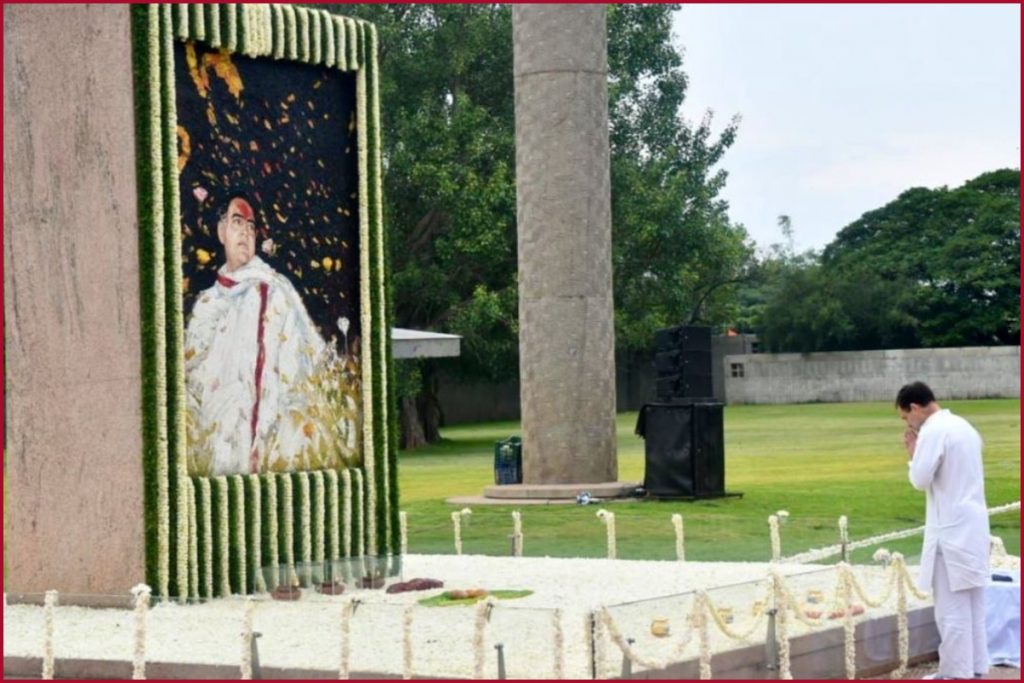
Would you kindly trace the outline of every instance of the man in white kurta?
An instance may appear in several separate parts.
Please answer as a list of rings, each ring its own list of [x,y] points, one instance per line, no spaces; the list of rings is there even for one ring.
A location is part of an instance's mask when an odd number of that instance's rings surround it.
[[[291,282],[255,255],[256,229],[254,212],[246,198],[234,195],[218,224],[218,236],[225,249],[225,264],[219,269],[216,283],[198,296],[187,327],[185,343],[189,461],[190,474],[223,475],[337,467],[340,454],[336,437],[340,432],[350,442],[356,436],[351,420],[334,420],[332,424],[323,424],[333,411],[317,388],[332,369],[343,366],[333,348],[324,342]]]
[[[900,415],[907,425],[904,440],[910,458],[909,477],[911,485],[926,492],[926,522],[918,587],[933,592],[935,617],[940,637],[938,678],[971,678],[988,673],[989,661],[987,648],[984,591],[989,579],[990,529],[984,490],[981,436],[966,420],[939,406],[930,388],[921,381],[902,387],[895,402]]]

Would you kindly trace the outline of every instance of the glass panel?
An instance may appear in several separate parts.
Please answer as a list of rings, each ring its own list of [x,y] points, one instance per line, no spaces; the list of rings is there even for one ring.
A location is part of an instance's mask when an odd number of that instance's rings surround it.
[[[134,649],[132,637],[134,625],[133,598],[129,596],[70,594],[60,594],[54,611],[53,628],[54,659],[79,658],[114,660],[131,660]],[[4,656],[43,657],[45,626],[44,593],[7,596],[15,603],[6,606],[4,618]]]
[[[785,585],[790,597],[794,603],[788,617],[787,633],[791,638],[824,628],[842,627],[842,598],[839,592],[839,574],[836,567],[818,568],[791,574],[785,577]]]
[[[259,568],[268,594],[276,600],[297,600],[309,593],[319,593],[327,595],[340,595],[363,589],[383,589],[402,580],[402,557],[395,555],[335,559],[309,563],[296,563],[294,567],[286,565],[276,565]]]
[[[607,608],[608,622],[599,614],[598,631],[600,635],[598,645],[598,678],[615,677],[621,675],[624,657],[621,647],[624,642],[636,655],[632,667],[634,673],[697,657],[697,636],[690,619],[695,600],[694,592],[620,604]],[[615,633],[621,638],[621,642],[615,637]],[[605,662],[602,668],[600,659]]]
[[[24,600],[24,602],[14,603],[15,596],[7,596],[11,603],[5,606],[3,624],[3,650],[5,656],[32,657],[42,656],[44,634],[44,616],[42,606],[43,595],[27,594],[16,597],[19,601]]]
[[[511,679],[556,679],[554,664],[555,650],[554,610],[505,607],[499,603],[492,610],[486,629],[484,667],[484,678],[498,679],[499,651],[503,660],[505,677]],[[563,651],[566,641],[582,644],[579,628],[569,628],[566,638],[566,624],[563,623]],[[562,677],[570,675],[567,664]],[[582,674],[585,669],[579,667],[575,670]]]
[[[336,672],[341,660],[341,619],[347,600],[360,598],[350,625],[350,673],[402,675],[406,660],[403,642],[407,607],[413,605],[411,629],[413,644],[411,665],[414,676],[466,678],[474,676],[475,605],[424,606],[417,601],[439,595],[441,589],[387,596],[382,589],[405,577],[446,576],[446,591],[485,586],[494,590],[525,588],[518,580],[487,581],[509,558],[491,558],[462,567],[450,556],[442,573],[435,557],[417,556],[408,560],[408,573],[396,557],[363,558],[298,566],[294,573],[308,576],[308,586],[299,585],[297,601],[275,598],[274,590],[257,597],[253,617],[262,666],[270,668],[300,668]],[[634,653],[633,674],[698,657],[699,645],[692,621],[696,595],[693,591],[609,606],[606,617],[598,611],[600,677],[619,677],[623,671],[623,645]],[[147,661],[223,666],[216,675],[234,674],[239,668],[246,599],[236,596],[211,600],[155,600],[147,615]],[[54,619],[55,657],[132,661],[135,617],[132,596],[61,595]],[[532,601],[498,600],[487,621],[484,657],[484,676],[498,675],[498,644],[504,659],[504,674],[509,678],[553,678],[556,674],[554,609],[525,607]],[[714,617],[707,627],[712,655],[765,642],[773,599],[765,565],[748,565],[749,575],[761,578],[707,590]],[[783,565],[785,586],[794,603],[787,630],[791,639],[810,632],[842,628],[843,618],[838,567]],[[41,657],[45,624],[42,594],[10,596],[4,622],[5,656]],[[854,578],[866,596],[853,595],[857,623],[895,613],[896,601],[891,570],[879,564],[853,566]],[[562,614],[563,677],[591,677],[590,627],[581,611],[567,610]],[[664,562],[648,569],[683,574],[678,562]],[[930,603],[917,599],[908,591],[908,608],[914,609]],[[628,596],[631,586],[624,576],[616,586]],[[564,577],[565,586],[579,585],[579,575]],[[366,581],[383,582],[376,591],[363,588]],[[278,576],[288,576],[287,568],[274,567]],[[874,658],[882,661],[891,654],[888,649]],[[272,571],[264,571],[269,586]],[[89,604],[89,609],[67,603]]]
[[[472,678],[474,667],[474,658],[475,606],[449,606],[427,607],[417,605],[414,612],[412,625],[413,653],[413,671],[415,675],[443,678]]]
[[[302,599],[293,602],[278,600],[263,600],[256,606],[253,616],[253,631],[261,635],[257,639],[261,668],[312,669],[337,672],[340,662],[340,640],[343,599],[319,595],[312,588],[302,589]],[[240,633],[242,621],[237,621],[231,633]],[[236,659],[240,648],[234,647]]]
[[[707,591],[710,606],[714,613],[709,615],[709,644],[713,656],[731,650],[766,643],[768,628],[768,613],[772,605],[771,582],[768,578],[714,588]],[[714,660],[711,667],[714,671]]]
[[[403,618],[406,606],[391,604],[359,604],[353,615],[350,628],[350,671],[353,679],[365,673],[384,674],[401,677],[403,665]],[[339,651],[340,637],[335,640],[334,650]]]
[[[245,604],[242,598],[233,597],[198,601],[184,605],[173,602],[158,603],[149,611],[147,627],[147,662],[178,662],[192,664],[211,664],[228,666],[236,673],[240,664],[240,635],[243,629]]]

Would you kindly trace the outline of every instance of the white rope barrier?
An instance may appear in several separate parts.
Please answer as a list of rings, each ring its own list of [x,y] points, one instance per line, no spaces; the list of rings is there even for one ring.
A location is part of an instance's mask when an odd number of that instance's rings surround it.
[[[675,547],[677,560],[681,562],[685,561],[684,530],[683,519],[681,514],[676,513],[671,516],[671,519],[675,534]]]
[[[604,509],[597,510],[596,516],[603,521],[606,527],[607,553],[608,559],[616,559],[617,555],[616,542],[616,537],[615,514]]]
[[[254,636],[253,627],[255,603],[251,596],[245,600],[243,619],[243,628],[241,633],[240,670],[240,680],[252,680],[253,676],[252,648],[252,644]]]
[[[843,618],[844,644],[844,656],[847,679],[852,680],[856,678],[856,670],[855,629],[853,603],[852,597],[854,591],[853,587],[855,580],[848,564],[844,562],[838,565],[838,572],[840,577]]]
[[[892,557],[893,564],[898,566],[897,570],[893,572],[894,580],[897,590],[897,619],[898,641],[898,667],[892,674],[892,678],[901,678],[907,673],[909,656],[909,634],[907,614],[907,595],[906,586],[902,575],[906,570],[902,554],[894,553]]]
[[[414,653],[413,648],[412,627],[415,609],[414,605],[408,605],[403,613],[403,638],[402,642],[403,658],[403,672],[402,676],[403,680],[409,680],[413,678],[413,663]]]
[[[454,544],[456,555],[462,555],[462,544],[461,527],[463,517],[467,517],[473,513],[470,508],[464,508],[459,511],[453,511],[450,516],[453,526]]]
[[[847,543],[847,551],[852,551],[892,541],[919,535],[924,533],[925,525],[886,533]],[[842,543],[808,551],[784,558],[778,561],[795,564],[812,563],[838,555],[842,552]],[[1021,502],[1017,501],[1007,504],[990,508],[987,510],[990,516],[1007,512],[1020,510]],[[774,552],[776,545],[777,527],[773,532],[772,542],[773,546],[773,559],[775,559]],[[845,524],[841,524],[843,528],[845,532]],[[841,519],[845,520],[845,516]]]
[[[700,680],[708,680],[712,678],[711,662],[710,639],[708,621],[709,601],[705,591],[697,591],[697,598],[695,626],[698,636]]]
[[[776,612],[776,643],[779,660],[779,679],[788,680],[792,679],[790,664],[790,646],[788,634],[788,617],[791,601],[782,574],[772,568],[771,573],[771,581],[773,592],[773,602]]]
[[[1021,507],[1021,501],[1020,500],[999,506],[993,507],[988,510],[990,516],[993,515],[1013,511],[1020,511]]]
[[[768,517],[769,528],[770,532],[771,561],[778,562],[781,558],[781,541],[779,527],[779,516],[773,514]]]
[[[562,613],[561,609],[555,609],[552,614],[554,638],[553,637],[554,660],[554,679],[559,680],[564,679],[565,658],[564,635],[562,621]]]
[[[400,553],[404,558],[408,553],[408,516],[406,511],[399,511],[399,518],[400,544]]]
[[[135,600],[133,627],[133,667],[132,680],[145,680],[146,656],[146,631],[147,615],[150,603],[151,589],[148,585],[139,584],[132,588],[131,592]]]
[[[523,537],[521,515],[519,511],[512,511],[511,515],[513,520],[513,555],[516,557],[521,557],[523,549]]]
[[[41,678],[45,680],[52,680],[54,676],[54,614],[58,599],[58,591],[54,590],[50,590],[45,592],[44,605],[44,639]]]
[[[355,599],[349,599],[345,603],[342,609],[341,618],[340,658],[338,678],[342,680],[349,679],[350,675],[351,639],[351,622],[354,614],[356,603]]]
[[[474,673],[473,678],[479,680],[484,678],[486,624],[489,619],[490,613],[494,606],[493,599],[489,597],[477,603],[474,615],[475,619],[473,644],[474,654]]]

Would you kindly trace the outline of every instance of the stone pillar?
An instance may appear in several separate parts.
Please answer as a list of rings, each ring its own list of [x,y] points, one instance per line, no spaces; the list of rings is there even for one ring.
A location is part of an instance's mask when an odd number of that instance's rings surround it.
[[[606,5],[513,5],[514,80],[515,88],[521,404],[523,432],[524,484],[558,484],[616,481],[614,321],[612,294],[606,27]]]
[[[4,317],[6,422],[5,457],[5,556],[7,594],[34,593],[50,589],[83,594],[125,594],[144,578],[143,476],[142,472],[139,273],[131,46],[128,5],[9,5],[4,5]]]

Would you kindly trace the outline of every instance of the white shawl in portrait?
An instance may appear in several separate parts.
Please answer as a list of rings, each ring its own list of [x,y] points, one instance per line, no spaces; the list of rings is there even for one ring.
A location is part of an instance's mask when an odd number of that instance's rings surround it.
[[[299,295],[290,281],[257,257],[230,274],[221,267],[216,284],[199,294],[186,330],[185,348],[190,474],[223,475],[306,469],[300,459],[318,430],[310,421],[311,406],[317,398],[311,394],[311,379],[337,357],[333,349],[326,344],[308,314]],[[314,467],[337,465],[318,461]]]

